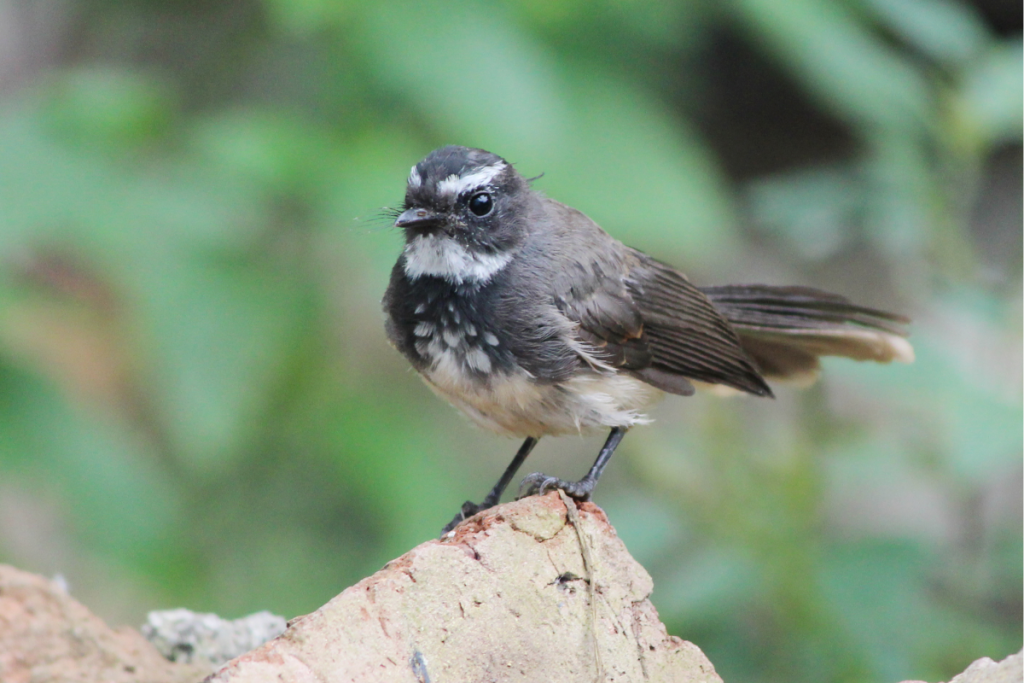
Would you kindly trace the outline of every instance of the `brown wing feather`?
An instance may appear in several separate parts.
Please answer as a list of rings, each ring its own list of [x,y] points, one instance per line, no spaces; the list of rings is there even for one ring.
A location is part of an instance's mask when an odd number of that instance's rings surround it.
[[[645,325],[645,334],[652,356],[651,366],[661,372],[680,375],[703,382],[724,385],[761,396],[772,396],[770,389],[745,351],[735,331],[703,293],[688,281],[685,276],[673,268],[637,251],[631,251],[637,260],[624,283],[637,305]]]
[[[577,325],[576,332],[577,340],[582,343],[581,351],[585,361],[596,360],[601,364],[625,371],[661,390],[681,395],[691,395],[696,391],[685,377],[652,366],[653,357],[645,323],[640,310],[624,283],[630,264],[606,260],[588,264],[563,272],[557,280],[555,302],[563,314]]]
[[[624,250],[621,260],[593,263],[561,274],[556,302],[563,314],[578,325],[577,336],[590,355],[600,362],[629,372],[643,381],[671,393],[690,395],[695,391],[690,379],[725,385],[760,395],[772,394],[741,346],[737,336],[704,295],[675,270],[633,250]]]
[[[627,370],[639,370],[650,366],[650,350],[643,332],[643,320],[621,282],[621,277],[606,276],[599,264],[588,264],[588,268],[581,266],[571,273],[563,273],[557,282],[555,302],[561,312],[570,320],[577,324],[576,333],[577,341],[581,342],[584,360]]]
[[[556,302],[563,314],[578,325],[576,333],[584,359],[626,371],[654,386],[673,393],[688,395],[695,390],[689,380],[722,385],[762,396],[773,395],[764,378],[811,379],[819,368],[819,356],[832,355],[883,362],[913,360],[913,350],[904,338],[905,317],[853,304],[843,297],[809,288],[742,285],[698,288],[674,268],[615,242],[594,261],[562,272],[556,278]]]

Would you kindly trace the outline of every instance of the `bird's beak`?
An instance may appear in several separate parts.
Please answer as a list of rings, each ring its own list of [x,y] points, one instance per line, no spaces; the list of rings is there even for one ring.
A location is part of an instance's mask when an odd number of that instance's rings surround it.
[[[395,222],[395,226],[401,228],[423,228],[438,224],[441,220],[440,216],[431,210],[423,208],[410,208],[399,215]]]

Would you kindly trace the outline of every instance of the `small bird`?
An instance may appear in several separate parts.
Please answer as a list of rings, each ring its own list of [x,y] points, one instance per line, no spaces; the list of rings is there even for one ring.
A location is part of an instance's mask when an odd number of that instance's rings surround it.
[[[527,495],[561,489],[576,500],[587,500],[627,429],[650,421],[643,412],[667,392],[688,397],[701,385],[772,398],[766,379],[809,381],[817,375],[820,356],[843,356],[859,360],[912,362],[914,350],[905,338],[906,317],[853,304],[843,297],[806,287],[757,285],[696,286],[680,271],[616,240],[580,211],[542,195],[505,159],[481,149],[449,146],[433,151],[409,171],[404,202],[394,224],[405,232],[405,246],[393,269],[384,301],[387,337],[421,375],[429,387],[487,430],[525,439],[509,466],[481,503],[466,502],[442,534],[477,512],[495,505],[540,437],[611,430],[590,471],[580,481],[566,481],[534,472],[523,480],[519,493]]]

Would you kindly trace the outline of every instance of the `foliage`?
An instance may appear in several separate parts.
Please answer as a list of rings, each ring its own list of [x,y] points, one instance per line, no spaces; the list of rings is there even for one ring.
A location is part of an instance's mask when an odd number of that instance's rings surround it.
[[[675,399],[657,410],[658,425],[630,434],[597,495],[629,547],[656,579],[654,601],[673,632],[702,646],[727,681],[867,681],[949,677],[979,655],[1002,657],[1021,645],[1021,180],[1022,51],[1019,31],[1000,36],[973,6],[954,0],[679,0],[657,3],[562,0],[337,3],[324,0],[270,0],[230,3],[76,0],[24,28],[53,43],[54,64],[37,57],[0,109],[0,559],[44,572],[62,571],[104,613],[137,621],[146,609],[182,605],[232,616],[265,608],[289,615],[304,613],[438,530],[466,497],[479,497],[511,456],[516,444],[477,434],[421,385],[384,341],[378,303],[401,242],[379,211],[400,201],[407,169],[433,147],[452,142],[488,148],[515,161],[546,193],[585,211],[616,236],[678,265],[705,284],[750,280],[815,284],[913,315],[918,362],[906,368],[828,362],[824,382],[804,393],[782,388],[778,401]],[[800,164],[769,160],[770,174],[738,171],[760,146],[730,157],[714,142],[740,133],[701,107],[723,90],[739,103],[749,94],[723,77],[722,45],[730,58],[785,86],[774,96],[794,100],[790,131],[820,119],[835,133],[802,145]],[[583,472],[598,443],[545,440],[534,466],[567,477]],[[1015,188],[1001,205],[987,194],[1008,173]],[[117,607],[123,592],[138,596],[130,608]]]

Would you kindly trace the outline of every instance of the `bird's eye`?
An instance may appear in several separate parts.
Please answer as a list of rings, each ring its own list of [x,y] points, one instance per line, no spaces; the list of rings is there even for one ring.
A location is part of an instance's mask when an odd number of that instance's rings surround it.
[[[489,192],[480,192],[473,195],[470,199],[468,205],[471,211],[477,216],[481,217],[485,216],[491,212],[493,208],[493,200]]]

